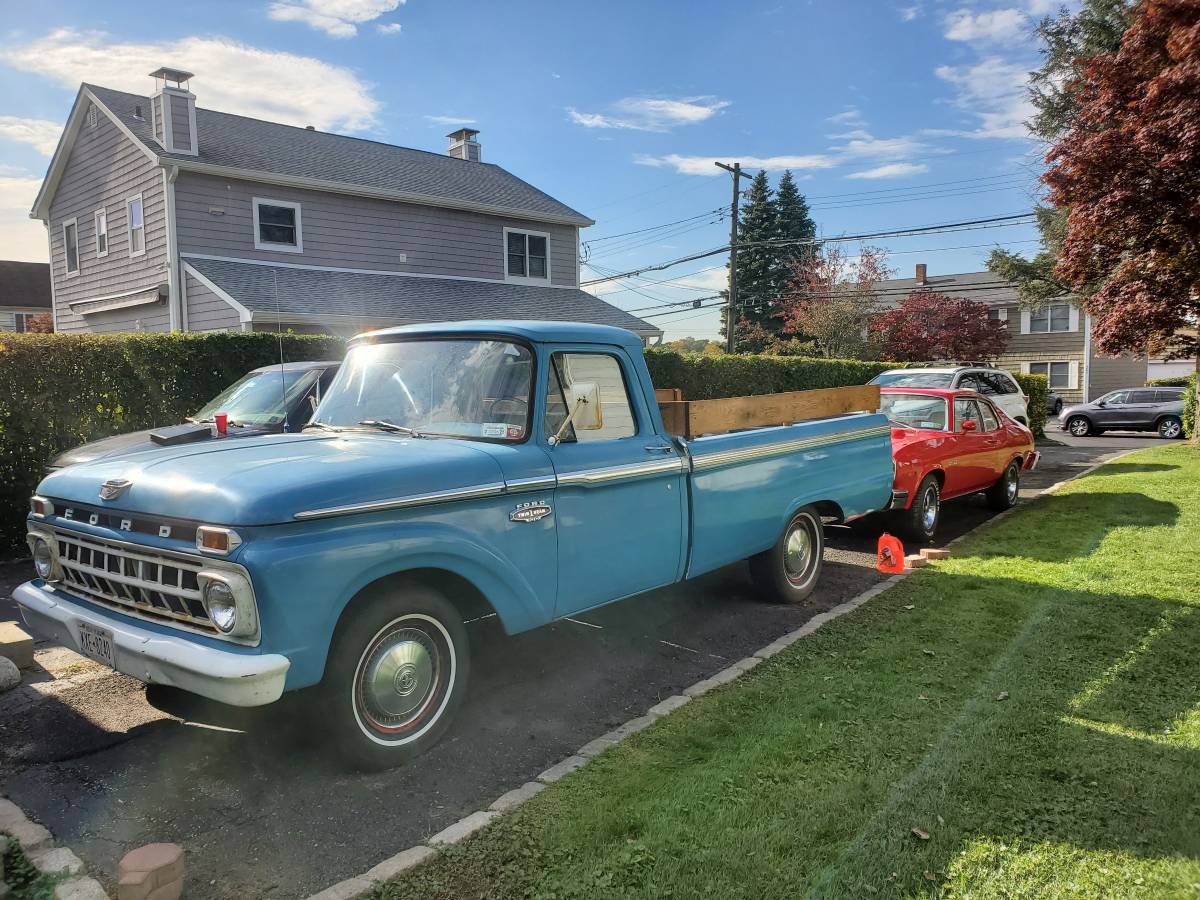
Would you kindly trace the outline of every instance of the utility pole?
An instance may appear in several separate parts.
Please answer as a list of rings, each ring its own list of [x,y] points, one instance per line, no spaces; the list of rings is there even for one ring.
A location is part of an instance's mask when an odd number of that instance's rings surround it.
[[[737,251],[740,191],[740,178],[744,172],[737,161],[731,166],[716,161],[718,167],[732,174],[733,187],[731,209],[729,280],[726,313],[726,352],[732,354],[735,348],[735,341],[737,290]]]

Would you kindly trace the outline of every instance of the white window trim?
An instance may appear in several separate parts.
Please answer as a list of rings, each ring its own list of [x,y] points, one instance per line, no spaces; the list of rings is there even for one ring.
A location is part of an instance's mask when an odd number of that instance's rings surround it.
[[[1054,360],[1039,360],[1021,363],[1021,371],[1025,374],[1032,374],[1031,369],[1032,364],[1047,365],[1046,376],[1049,390],[1055,390],[1054,386],[1050,384],[1050,374],[1051,366],[1055,364],[1066,364],[1068,368],[1068,384],[1064,387],[1056,388],[1060,390],[1079,390],[1079,361],[1075,360],[1058,359]]]
[[[504,280],[510,283],[540,286],[550,286],[552,278],[551,257],[551,234],[519,227],[504,227],[502,238],[502,261]],[[546,238],[546,277],[515,276],[509,275],[507,266],[508,246],[508,237],[510,233],[516,233]],[[528,260],[528,247],[526,243],[526,260]]]
[[[297,202],[258,197],[252,197],[252,214],[254,247],[258,250],[293,253],[303,253],[302,219],[301,204]],[[292,245],[262,241],[260,237],[259,216],[259,208],[260,204],[276,206],[293,209],[295,213],[295,221],[296,243]]]
[[[140,192],[125,199],[125,209],[127,233],[127,247],[129,258],[135,258],[146,255],[147,246],[146,211],[143,196]],[[141,250],[133,251],[133,231],[132,218],[130,214],[131,204],[136,201],[140,204],[142,221],[141,228],[142,233]]]
[[[107,209],[103,207],[94,212],[93,220],[94,224],[94,238],[95,254],[96,258],[103,258],[108,256],[111,244],[111,236],[108,228],[107,217]],[[105,247],[101,252],[99,239],[101,234],[100,223],[102,216],[105,224],[103,233],[105,238]],[[143,221],[144,219],[144,207],[143,209]]]
[[[64,253],[64,268],[66,277],[73,277],[78,276],[81,266],[80,247],[78,223],[77,217],[63,220],[60,227],[63,241]],[[67,251],[67,226],[74,226],[76,257],[76,267],[73,271],[69,267],[69,255]]]
[[[1027,309],[1021,309],[1021,334],[1062,334],[1079,331],[1079,319],[1077,307],[1070,303],[1060,301],[1044,304],[1039,310],[1044,309],[1047,313],[1047,321],[1048,331],[1033,332],[1031,326],[1031,311]],[[1066,305],[1068,309],[1068,327],[1064,329],[1051,329],[1050,307]]]
[[[1009,311],[1007,307],[992,307],[997,313],[997,321],[1001,322],[1006,328],[1008,324],[1008,313]]]

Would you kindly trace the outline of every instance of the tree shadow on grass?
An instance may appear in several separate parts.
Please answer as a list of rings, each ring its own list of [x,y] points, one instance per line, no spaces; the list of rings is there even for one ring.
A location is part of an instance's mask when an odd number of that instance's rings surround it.
[[[927,893],[937,884],[952,890],[978,888],[980,879],[1010,877],[1013,864],[1025,864],[1028,874],[1062,889],[1065,876],[1038,848],[1056,847],[1075,858],[1069,880],[1095,878],[1102,894],[1143,875],[1147,861],[1190,883],[1200,869],[1200,751],[1177,728],[1200,707],[1200,691],[1194,661],[1200,649],[1200,615],[1194,605],[1142,595],[1104,594],[1039,587],[1039,606],[996,657],[993,666],[917,766],[894,787],[888,801],[811,885],[813,896],[903,896]],[[972,866],[963,856],[981,848],[1009,848],[993,862]],[[1028,583],[1010,579],[986,579],[989,591],[1028,591]],[[1031,882],[1017,882],[991,891],[1031,890]],[[912,836],[914,826],[931,835],[928,841]],[[1181,877],[1179,865],[1193,873]]]
[[[1173,525],[1179,518],[1179,508],[1175,503],[1154,499],[1141,492],[1077,492],[1046,497],[1039,501],[1047,511],[1035,535],[1010,523],[987,532],[987,542],[976,551],[981,558],[1001,556],[1051,562],[1064,562],[1092,554],[1112,529],[1124,527],[1152,528]],[[1103,524],[1100,528],[1091,527],[1096,521]]]
[[[1155,463],[1130,463],[1116,462],[1107,464],[1090,473],[1089,477],[1110,476],[1140,473],[1151,473],[1176,470],[1181,467],[1173,464]]]

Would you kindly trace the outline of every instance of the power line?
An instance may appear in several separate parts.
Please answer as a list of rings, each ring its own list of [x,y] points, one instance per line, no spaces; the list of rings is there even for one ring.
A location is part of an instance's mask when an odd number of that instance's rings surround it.
[[[584,244],[590,245],[623,237],[640,234],[673,226],[718,214],[723,216],[725,208],[709,209],[693,216],[671,222],[611,235],[587,239]]]
[[[976,230],[1032,223],[1033,212],[1022,213],[961,222],[904,228],[878,232],[803,240],[779,239],[740,244],[737,249],[757,247],[779,247],[848,242],[891,237],[899,237]],[[660,271],[684,263],[730,251],[730,246],[726,245],[659,264],[651,265],[597,279],[593,279],[580,283],[581,287],[613,280],[635,276],[652,271]]]
[[[926,188],[939,188],[951,185],[958,185],[992,181],[1016,177],[1026,177],[1024,172],[1010,172],[989,176],[979,176],[971,178],[939,182],[934,182],[917,185],[908,185],[903,187],[883,188],[864,191],[840,193],[821,195],[807,195],[805,200],[820,199],[830,199],[922,190]]]

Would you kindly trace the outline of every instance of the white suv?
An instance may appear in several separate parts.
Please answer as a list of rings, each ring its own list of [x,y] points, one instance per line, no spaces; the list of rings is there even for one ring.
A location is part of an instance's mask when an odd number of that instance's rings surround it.
[[[885,371],[872,378],[869,383],[887,387],[937,388],[944,389],[970,389],[986,396],[1012,418],[1024,425],[1028,426],[1027,398],[1014,378],[1006,371],[988,367],[946,367],[898,369]]]

